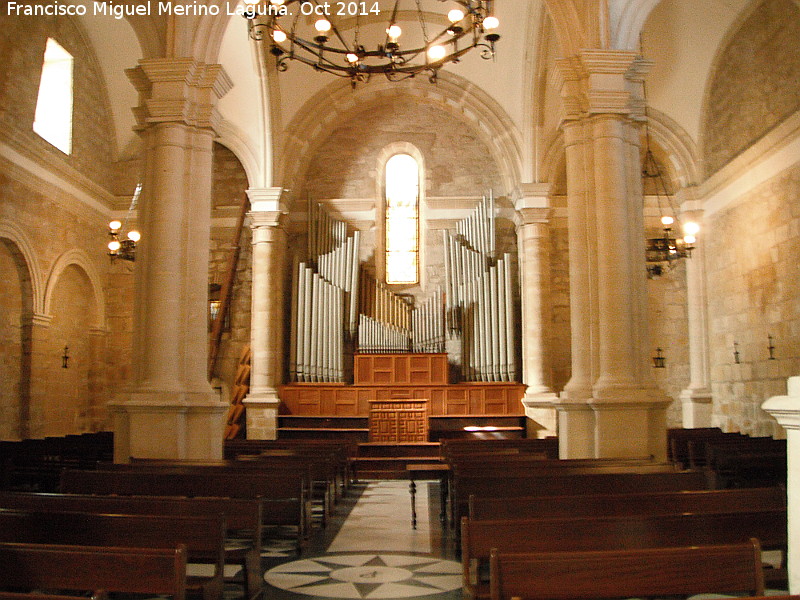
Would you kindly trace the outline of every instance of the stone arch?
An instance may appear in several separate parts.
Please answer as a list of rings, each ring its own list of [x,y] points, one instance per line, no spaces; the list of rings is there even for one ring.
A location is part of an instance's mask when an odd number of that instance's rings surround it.
[[[618,0],[614,5],[614,12],[611,25],[611,44],[613,49],[628,50],[636,50],[639,46],[639,36],[646,22],[654,8],[659,4],[660,0]]]
[[[42,282],[42,276],[38,269],[39,261],[32,243],[25,232],[18,226],[10,221],[0,220],[0,239],[9,240],[20,254],[28,271],[31,288],[31,302],[34,315],[40,315],[44,314],[44,296]]]
[[[4,377],[10,376],[14,379],[5,381],[4,390],[6,399],[0,407],[0,415],[3,422],[2,439],[26,439],[29,435],[31,388],[31,373],[33,324],[37,301],[41,298],[39,281],[33,249],[25,234],[15,224],[0,221],[0,244],[8,249],[19,279],[20,303],[13,308],[19,311],[19,334],[8,338],[5,342],[14,342],[4,346],[4,364],[9,370],[4,372]]]
[[[66,268],[75,264],[87,277],[91,286],[96,311],[95,316],[94,328],[100,330],[105,329],[105,299],[101,279],[97,270],[84,250],[73,249],[65,252],[56,260],[48,276],[44,298],[43,311],[46,315],[52,315],[52,300],[54,291],[60,277]]]
[[[374,104],[379,104],[393,98],[405,98],[434,105],[443,109],[472,128],[491,151],[493,159],[498,166],[505,189],[509,193],[519,184],[521,168],[521,137],[513,122],[493,99],[473,84],[454,74],[441,72],[436,85],[431,85],[427,80],[409,79],[402,82],[372,82],[353,91],[348,83],[333,82],[307,101],[288,126],[282,161],[279,170],[279,179],[285,188],[296,189],[315,151],[336,124]]]
[[[797,52],[795,41],[798,35],[790,31],[788,36],[772,35],[765,36],[773,43],[772,51],[764,45],[760,54],[767,59],[768,63],[753,61],[735,61],[728,54],[736,43],[751,31],[744,28],[759,11],[778,7],[778,2],[789,9],[794,8],[800,13],[800,7],[793,0],[751,0],[730,28],[718,48],[711,65],[702,103],[702,125],[700,137],[699,153],[702,158],[706,178],[718,171],[800,107],[800,79],[794,74],[800,71],[800,59],[796,55],[792,61],[775,57],[780,52]],[[724,74],[723,69],[736,70],[736,76],[730,79],[738,84],[738,89],[717,91],[717,83]],[[736,104],[727,110],[714,113],[715,99],[720,96],[736,96]],[[778,115],[766,106],[783,103],[788,114]],[[800,31],[800,18],[783,20]],[[778,71],[776,64],[792,72]],[[775,19],[764,19],[766,23],[775,24]],[[748,114],[749,121],[742,121],[743,114]],[[712,124],[717,127],[716,134],[711,128]]]

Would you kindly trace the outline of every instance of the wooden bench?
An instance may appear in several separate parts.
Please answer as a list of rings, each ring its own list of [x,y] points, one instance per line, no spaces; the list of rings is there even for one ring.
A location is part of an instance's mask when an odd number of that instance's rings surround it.
[[[264,526],[296,526],[298,548],[302,548],[310,531],[310,501],[307,496],[304,474],[285,472],[278,474],[231,472],[211,468],[202,470],[188,469],[182,472],[175,470],[143,469],[108,471],[103,470],[87,471],[66,469],[62,472],[60,492],[68,493],[110,495],[183,496],[191,497],[204,496],[261,499],[264,504],[262,516]]]
[[[753,539],[739,544],[578,552],[506,554],[491,550],[491,600],[543,600],[555,598],[569,600],[644,597],[686,596],[704,593],[748,593],[754,595],[764,595],[764,585],[759,542]]]
[[[176,600],[184,600],[186,596],[186,574],[187,556],[185,547],[179,546],[173,549],[124,548],[97,547],[93,546],[14,543],[0,543],[0,588],[16,590],[25,589],[31,590],[52,589],[97,593],[101,590],[108,592],[167,595]]]
[[[507,449],[516,449],[520,452],[526,452],[545,453],[549,458],[558,459],[558,439],[553,437],[539,439],[531,438],[513,439],[474,440],[464,439],[442,439],[440,447],[441,458],[446,459],[458,453],[491,452]]]
[[[263,573],[261,565],[262,523],[262,499],[234,498],[143,496],[110,496],[75,494],[59,494],[12,492],[0,492],[0,509],[16,509],[25,511],[54,512],[81,512],[150,515],[205,516],[215,517],[224,513],[227,529],[226,536],[244,538],[248,540],[242,547],[226,548],[224,562],[240,565],[244,571],[245,592],[250,599],[260,590],[263,584]]]
[[[38,592],[8,592],[0,591],[0,600],[86,600],[88,596],[72,596],[61,594],[54,594]],[[103,589],[92,593],[88,600],[108,600],[108,595]]]
[[[770,509],[785,510],[787,505],[786,491],[778,487],[726,490],[704,490],[618,494],[594,494],[562,496],[533,496],[513,498],[494,498],[469,496],[469,518],[476,520],[515,520],[533,518],[620,516],[636,514],[666,514],[688,512],[738,512]]]
[[[750,512],[658,515],[636,515],[605,517],[585,517],[474,521],[464,517],[461,523],[461,555],[465,593],[472,596],[487,597],[488,589],[485,575],[490,553],[493,548],[504,553],[612,550],[639,548],[739,543],[752,537],[759,539],[764,549],[776,549],[786,552],[787,540],[786,510],[748,511]],[[774,579],[783,579],[784,573],[782,568]]]
[[[204,600],[221,600],[224,586],[225,536],[226,528],[224,515],[196,517],[153,515],[107,514],[98,513],[26,511],[11,509],[0,509],[0,543],[19,542],[33,544],[81,545],[138,548],[174,548],[185,545],[188,562],[214,565],[211,574],[207,576],[186,576],[186,589],[202,592]]]
[[[641,473],[631,472],[568,474],[562,471],[552,475],[530,476],[461,476],[457,473],[452,474],[451,489],[451,510],[453,514],[454,523],[458,523],[461,516],[468,514],[469,496],[502,498],[507,497],[569,495],[694,490],[707,489],[706,475],[699,471],[655,473]]]

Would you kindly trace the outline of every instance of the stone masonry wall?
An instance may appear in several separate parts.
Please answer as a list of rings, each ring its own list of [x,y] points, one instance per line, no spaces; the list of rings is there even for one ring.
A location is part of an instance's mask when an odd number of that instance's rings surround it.
[[[751,145],[788,116],[800,109],[800,43],[800,6],[790,0],[767,0],[748,18],[719,58],[707,101],[705,120],[704,154],[708,175],[713,174]]]
[[[91,49],[88,45],[77,21],[66,17],[45,18],[41,17],[6,16],[4,12],[0,17],[0,78],[0,128],[12,131],[14,139],[33,151],[56,161],[64,161],[100,185],[110,185],[113,173],[113,162],[116,150],[113,136],[109,134],[113,129],[103,78]],[[67,156],[33,132],[32,128],[35,114],[45,46],[48,37],[52,37],[73,56],[73,129],[72,154]]]
[[[768,397],[786,394],[786,378],[800,372],[800,260],[800,165],[796,165],[741,199],[739,204],[720,214],[709,217],[707,264],[708,283],[712,389],[714,397],[713,417],[716,424],[729,431],[740,431],[753,435],[781,435],[780,428],[772,418],[759,408]],[[769,360],[768,334],[774,337],[775,360]],[[734,361],[734,341],[738,344],[740,363]]]
[[[0,277],[3,282],[3,292],[0,296],[0,383],[0,440],[20,440],[20,421],[21,373],[25,356],[23,348],[25,293],[30,291],[24,289],[16,258],[7,244],[0,243]]]

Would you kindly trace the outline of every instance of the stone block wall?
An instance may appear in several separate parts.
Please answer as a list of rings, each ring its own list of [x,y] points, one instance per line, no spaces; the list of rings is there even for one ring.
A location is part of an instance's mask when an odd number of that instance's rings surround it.
[[[716,172],[778,124],[800,108],[800,38],[800,7],[791,0],[766,0],[747,18],[717,61],[715,74],[710,86],[705,115],[704,158],[709,175]]]
[[[665,360],[665,369],[653,368],[652,373],[657,384],[673,401],[667,410],[667,427],[682,427],[682,408],[679,398],[681,391],[687,387],[690,381],[686,275],[686,261],[680,260],[674,269],[656,278],[648,280],[650,356],[655,356],[656,348],[661,347]]]
[[[707,261],[712,389],[714,397],[714,421],[725,430],[741,431],[753,435],[781,435],[779,425],[759,407],[768,397],[785,394],[786,378],[800,372],[800,265],[800,165],[796,165],[742,198],[734,207],[709,217]],[[774,337],[775,360],[769,360],[768,334]],[[734,342],[738,344],[739,364],[734,359]]]
[[[114,167],[113,161],[117,151],[114,138],[108,133],[113,131],[110,108],[103,77],[92,50],[85,41],[86,37],[77,20],[62,18],[7,16],[4,12],[0,17],[0,53],[4,58],[0,67],[0,129],[7,131],[17,143],[50,160],[63,161],[99,185],[108,186],[112,179]],[[45,48],[47,37],[52,37],[73,56],[73,126],[72,152],[69,157],[32,131]]]
[[[214,143],[213,150],[212,227],[210,246],[209,283],[222,285],[226,276],[230,257],[234,249],[233,238],[236,229],[228,223],[237,218],[242,197],[248,188],[247,178],[243,167],[234,154],[224,146]],[[219,379],[217,383],[223,390],[222,400],[229,401],[228,394],[233,385],[238,361],[242,348],[250,343],[250,324],[252,287],[252,251],[250,227],[246,222],[240,241],[240,253],[232,295],[228,322],[229,326],[223,333],[215,371]]]

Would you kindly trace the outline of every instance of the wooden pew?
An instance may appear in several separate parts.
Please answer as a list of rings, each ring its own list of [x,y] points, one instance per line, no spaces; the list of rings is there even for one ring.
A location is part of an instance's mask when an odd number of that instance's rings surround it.
[[[687,596],[704,593],[748,593],[754,595],[764,595],[764,585],[759,542],[755,538],[739,544],[578,552],[506,554],[491,550],[491,600],[546,600],[555,598],[565,600],[643,597]]]
[[[93,546],[13,543],[0,543],[0,587],[13,590],[26,589],[32,590],[51,589],[82,591],[95,593],[99,590],[110,592],[167,595],[176,600],[186,600],[186,547],[180,546],[173,549],[124,548],[97,547]]]
[[[786,553],[787,539],[786,510],[766,510],[731,513],[680,514],[662,515],[635,515],[604,517],[584,517],[474,521],[464,517],[461,523],[461,555],[465,593],[472,596],[487,597],[488,589],[485,579],[479,575],[486,568],[492,548],[504,553],[612,550],[643,548],[739,543],[753,537],[759,539],[764,549],[778,549]]]
[[[583,517],[604,516],[621,516],[635,514],[666,514],[688,512],[741,512],[763,510],[785,510],[787,505],[786,491],[778,487],[723,490],[704,490],[617,494],[596,494],[561,496],[536,496],[512,498],[495,498],[471,496],[469,502],[469,518],[475,520],[514,520],[534,518]]]
[[[226,536],[248,537],[247,545],[236,549],[225,548],[225,563],[240,565],[244,571],[245,592],[250,599],[261,590],[263,583],[263,573],[261,565],[262,525],[263,503],[261,499],[235,498],[143,496],[109,496],[78,494],[61,494],[10,492],[0,492],[0,509],[12,509],[37,512],[80,512],[147,515],[202,516],[216,517],[224,513],[227,529]]]
[[[298,532],[297,542],[299,549],[303,546],[310,530],[310,502],[307,497],[304,475],[285,471],[279,474],[228,472],[210,469],[179,472],[178,471],[150,469],[106,471],[102,470],[89,471],[65,469],[61,477],[61,493],[108,495],[183,496],[192,497],[203,496],[245,498],[261,498],[264,503],[262,517],[264,526],[295,526]]]
[[[267,473],[279,473],[288,472],[286,476],[293,477],[300,473],[307,474],[305,485],[310,502],[319,506],[321,526],[326,527],[328,517],[332,514],[336,496],[337,482],[337,464],[331,455],[313,456],[291,451],[276,456],[248,455],[240,455],[237,459],[203,460],[183,459],[132,459],[131,463],[101,465],[97,468],[104,470],[178,469],[187,470],[192,467],[212,467],[222,471],[259,471]]]
[[[357,444],[352,440],[256,440],[235,439],[237,440],[225,440],[224,451],[224,459],[235,459],[243,455],[255,455],[278,450],[288,450],[298,452],[307,452],[320,454],[324,452],[331,453],[336,460],[341,493],[345,492],[352,479],[351,460],[357,453]]]
[[[706,475],[699,471],[655,473],[639,473],[629,472],[569,474],[561,472],[551,475],[529,476],[461,476],[454,472],[451,484],[451,509],[453,513],[454,522],[458,523],[461,516],[468,514],[469,496],[484,497],[506,497],[568,495],[694,490],[707,489]]]
[[[137,548],[174,548],[185,545],[188,563],[213,564],[213,572],[208,576],[187,576],[186,589],[202,592],[204,600],[221,600],[224,586],[225,537],[226,527],[223,515],[197,517],[90,513],[82,512],[44,512],[0,509],[0,542],[7,543],[16,542],[32,544],[48,544]]]
[[[54,594],[38,592],[8,592],[0,591],[0,600],[87,600],[86,596],[72,596],[60,594]],[[108,595],[103,589],[92,593],[88,600],[108,600]]]

